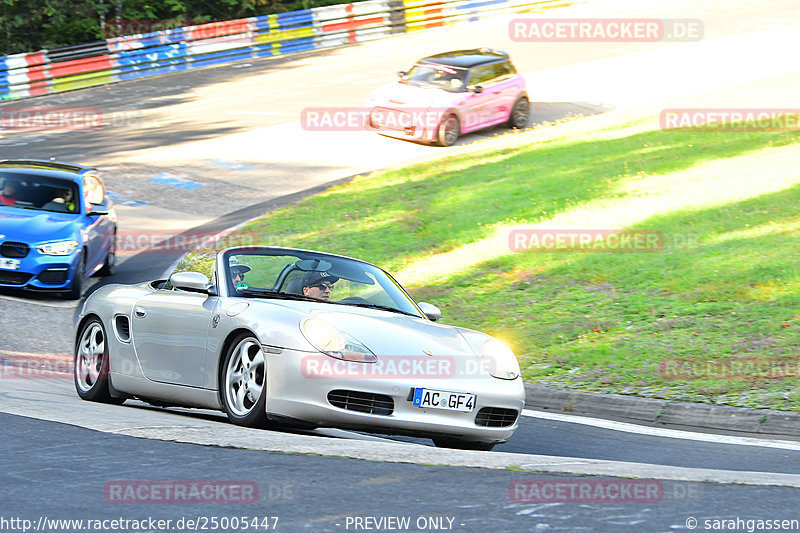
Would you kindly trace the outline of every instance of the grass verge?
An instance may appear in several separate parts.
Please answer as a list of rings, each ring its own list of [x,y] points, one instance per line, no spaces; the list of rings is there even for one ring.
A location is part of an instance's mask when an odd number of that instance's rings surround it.
[[[800,271],[798,257],[800,214],[800,132],[667,131],[643,129],[644,121],[575,137],[460,154],[447,159],[363,176],[252,223],[241,231],[257,233],[263,241],[344,254],[371,261],[394,273],[418,301],[430,301],[443,308],[444,322],[486,331],[507,341],[518,355],[525,379],[569,388],[753,407],[800,410]],[[523,250],[511,251],[508,234],[519,227],[557,233],[562,228],[645,231],[660,235],[658,248],[633,253]]]

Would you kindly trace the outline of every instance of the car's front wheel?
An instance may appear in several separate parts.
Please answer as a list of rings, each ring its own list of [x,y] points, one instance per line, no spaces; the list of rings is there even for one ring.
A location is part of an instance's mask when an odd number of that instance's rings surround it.
[[[85,400],[108,403],[123,403],[125,398],[115,398],[111,396],[109,378],[109,349],[105,329],[101,321],[97,318],[92,318],[85,323],[80,330],[75,348],[74,371],[74,381],[78,395]]]
[[[76,300],[81,298],[83,287],[83,277],[85,269],[85,254],[82,252],[70,284],[64,294],[65,299]]]
[[[460,125],[460,121],[455,114],[451,114],[442,120],[438,127],[437,132],[436,139],[439,145],[447,147],[448,146],[452,146],[459,138],[461,130]]]
[[[249,334],[243,334],[235,338],[226,353],[220,377],[220,388],[223,406],[228,417],[235,424],[250,427],[265,427],[267,423],[265,411],[266,395],[266,363],[262,349],[258,339]]]
[[[434,444],[439,447],[468,450],[472,450],[491,451],[494,447],[496,443],[489,443],[456,439],[444,437],[433,438]]]
[[[516,101],[509,115],[508,126],[512,128],[523,129],[528,126],[530,111],[530,104],[527,98],[523,96]]]
[[[116,231],[112,235],[111,240],[106,258],[102,268],[98,271],[98,275],[105,277],[113,275],[115,271],[116,263],[115,247],[116,245]]]

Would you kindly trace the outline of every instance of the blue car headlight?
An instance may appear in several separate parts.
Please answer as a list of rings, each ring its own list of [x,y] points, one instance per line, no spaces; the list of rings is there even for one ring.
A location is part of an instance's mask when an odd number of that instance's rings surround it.
[[[62,256],[70,255],[80,244],[74,240],[65,240],[50,243],[42,244],[36,247],[39,252],[45,255]]]

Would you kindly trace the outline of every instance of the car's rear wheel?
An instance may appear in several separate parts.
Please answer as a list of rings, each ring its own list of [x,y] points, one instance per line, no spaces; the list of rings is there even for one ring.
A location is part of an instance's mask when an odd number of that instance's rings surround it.
[[[101,321],[96,318],[91,318],[81,328],[75,348],[74,371],[74,381],[78,395],[85,400],[108,403],[123,403],[125,398],[115,398],[111,396],[109,378],[109,347],[107,341],[106,332]]]
[[[452,146],[458,139],[460,135],[460,121],[455,114],[450,114],[444,119],[440,123],[437,130],[437,141],[440,146]]]
[[[70,300],[76,300],[81,298],[83,286],[83,277],[85,269],[85,254],[82,252],[77,266],[71,282],[63,296]]]
[[[489,443],[456,439],[444,437],[433,438],[434,444],[439,447],[468,450],[474,450],[489,451],[493,449],[496,443]]]
[[[528,125],[530,113],[530,105],[528,99],[525,97],[521,97],[514,104],[509,115],[508,126],[512,128],[523,129],[527,127]]]
[[[242,334],[234,339],[226,353],[221,373],[220,386],[223,406],[228,417],[235,424],[250,427],[265,427],[267,423],[265,410],[266,396],[266,363],[260,342],[251,334]]]

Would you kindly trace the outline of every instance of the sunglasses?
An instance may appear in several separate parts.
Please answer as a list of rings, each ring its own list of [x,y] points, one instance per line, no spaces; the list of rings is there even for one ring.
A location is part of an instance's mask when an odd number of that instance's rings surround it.
[[[312,287],[316,287],[322,290],[333,290],[335,286],[331,283],[320,283],[318,284],[312,285]]]

